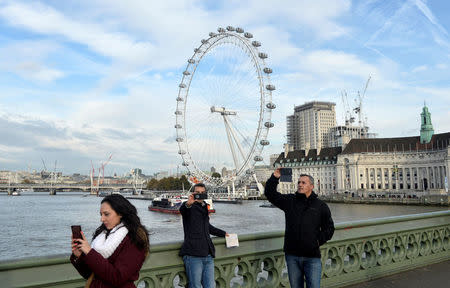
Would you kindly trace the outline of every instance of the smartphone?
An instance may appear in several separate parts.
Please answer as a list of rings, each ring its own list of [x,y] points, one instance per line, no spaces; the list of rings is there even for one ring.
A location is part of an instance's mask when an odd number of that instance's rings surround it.
[[[81,234],[81,226],[79,225],[73,225],[71,226],[72,234],[73,239],[81,239],[83,238]]]
[[[208,198],[208,197],[207,193],[201,193],[197,194],[194,194],[194,199],[197,200],[203,200]]]
[[[280,182],[292,182],[292,168],[280,168],[280,172],[281,176],[280,178]]]
[[[292,175],[292,168],[280,168],[280,174],[283,175]]]

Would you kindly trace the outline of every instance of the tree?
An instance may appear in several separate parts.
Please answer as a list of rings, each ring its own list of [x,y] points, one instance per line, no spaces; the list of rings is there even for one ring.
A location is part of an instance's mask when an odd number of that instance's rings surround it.
[[[147,182],[147,184],[146,188],[149,190],[156,190],[158,185],[158,180],[154,178],[151,179],[151,180]]]
[[[216,178],[221,178],[221,175],[217,172],[213,172],[215,173],[212,173],[211,177]]]

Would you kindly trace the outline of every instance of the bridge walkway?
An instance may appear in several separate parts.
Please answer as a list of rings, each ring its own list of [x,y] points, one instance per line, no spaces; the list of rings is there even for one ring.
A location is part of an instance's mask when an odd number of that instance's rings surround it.
[[[399,273],[373,280],[348,286],[344,288],[423,288],[428,287],[439,288],[450,287],[449,281],[450,265],[450,260],[442,262]]]

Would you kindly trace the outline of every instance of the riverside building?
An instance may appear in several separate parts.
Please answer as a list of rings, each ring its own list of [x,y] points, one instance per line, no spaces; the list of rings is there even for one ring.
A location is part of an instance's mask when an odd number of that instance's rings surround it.
[[[275,163],[275,167],[293,167],[293,183],[280,183],[280,193],[292,193],[296,191],[296,182],[300,174],[309,174],[315,178],[315,191],[320,194],[328,195],[334,193],[348,193],[359,196],[367,197],[385,195],[396,197],[420,197],[425,195],[442,194],[448,194],[448,185],[450,161],[450,132],[438,134],[434,134],[429,110],[425,105],[421,114],[421,125],[420,136],[387,138],[351,139],[344,149],[339,147],[316,149],[305,149],[281,152]]]

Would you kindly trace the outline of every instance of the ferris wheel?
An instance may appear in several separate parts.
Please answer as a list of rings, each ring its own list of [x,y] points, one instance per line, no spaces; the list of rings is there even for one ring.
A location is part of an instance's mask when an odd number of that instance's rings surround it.
[[[262,163],[263,158],[261,154],[265,146],[270,144],[267,138],[269,130],[275,125],[271,120],[271,112],[277,107],[272,101],[272,93],[276,87],[269,82],[272,71],[266,64],[267,54],[260,51],[261,43],[252,39],[254,35],[241,29],[230,26],[218,29],[218,33],[209,32],[209,38],[201,40],[201,44],[196,48],[184,71],[176,100],[176,139],[183,165],[188,169],[191,183],[200,182],[217,187],[245,181],[251,174],[256,179],[253,171],[255,164]],[[215,170],[222,177],[212,177]]]

